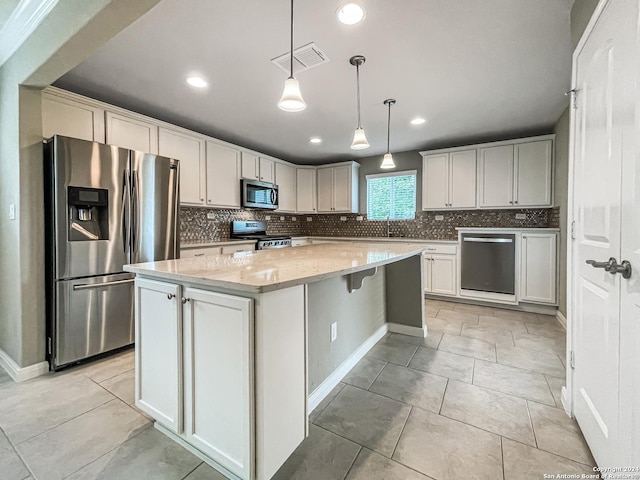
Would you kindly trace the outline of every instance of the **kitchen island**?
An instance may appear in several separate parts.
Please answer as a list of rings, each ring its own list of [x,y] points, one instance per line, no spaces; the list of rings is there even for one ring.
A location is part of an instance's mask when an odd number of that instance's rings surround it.
[[[398,244],[354,243],[312,245],[294,248],[248,252],[130,265],[124,269],[136,273],[136,406],[156,420],[156,427],[195,453],[230,478],[269,480],[308,434],[308,414],[388,330],[419,336],[427,335],[423,321],[422,245],[406,243]]]

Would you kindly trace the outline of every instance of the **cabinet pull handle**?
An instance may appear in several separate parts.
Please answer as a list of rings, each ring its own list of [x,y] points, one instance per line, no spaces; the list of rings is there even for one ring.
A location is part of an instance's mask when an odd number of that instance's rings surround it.
[[[169,293],[168,295],[167,293],[167,297],[169,300],[173,300],[171,299],[175,298],[175,294]]]
[[[191,299],[189,298],[182,297],[181,301],[182,303],[183,304],[187,304],[185,303],[190,302]]]
[[[198,254],[194,254],[194,257],[205,256],[205,253],[196,253]]]

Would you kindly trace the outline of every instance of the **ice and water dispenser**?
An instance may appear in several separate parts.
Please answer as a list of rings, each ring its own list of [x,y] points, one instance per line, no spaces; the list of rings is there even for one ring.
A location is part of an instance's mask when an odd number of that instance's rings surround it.
[[[102,189],[83,187],[75,187],[69,186],[67,198],[69,215],[68,220],[69,225],[68,234],[69,241],[109,240],[109,220],[108,189]]]

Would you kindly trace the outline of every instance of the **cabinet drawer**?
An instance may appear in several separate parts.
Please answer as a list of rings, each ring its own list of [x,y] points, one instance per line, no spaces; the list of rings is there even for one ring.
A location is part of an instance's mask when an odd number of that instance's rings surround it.
[[[457,245],[429,244],[427,244],[424,252],[426,254],[446,254],[455,255],[457,252]]]
[[[222,246],[222,254],[229,254],[237,252],[246,251],[253,251],[255,250],[255,246],[254,242],[249,244],[233,245]]]
[[[197,248],[181,249],[180,254],[182,259],[183,258],[200,257],[208,255],[217,255],[222,253],[222,247],[208,247],[204,248]]]

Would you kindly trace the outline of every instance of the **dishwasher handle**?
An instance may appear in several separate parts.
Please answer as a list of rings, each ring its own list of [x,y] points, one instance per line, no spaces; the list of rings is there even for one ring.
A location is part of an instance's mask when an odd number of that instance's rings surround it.
[[[489,243],[513,243],[513,239],[509,238],[502,238],[482,237],[464,237],[463,240],[465,242]]]

